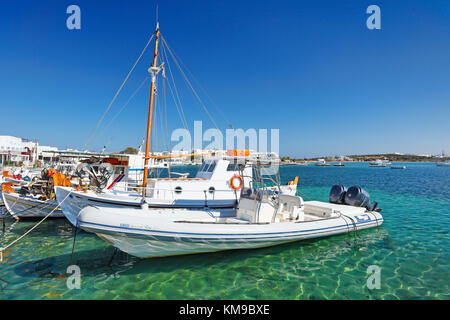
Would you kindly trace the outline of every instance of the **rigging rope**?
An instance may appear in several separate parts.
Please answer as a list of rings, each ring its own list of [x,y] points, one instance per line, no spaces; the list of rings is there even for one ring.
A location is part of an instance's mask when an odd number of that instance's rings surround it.
[[[154,32],[149,40],[136,61],[129,72],[124,80],[116,93],[108,106],[99,121],[82,149],[83,150],[85,150],[93,135],[103,120],[108,111],[125,84],[133,71],[137,64],[140,60],[154,36]]]
[[[101,133],[100,134],[100,135],[104,133],[110,126],[124,109],[140,90],[150,77],[146,76],[143,81],[142,81],[138,87],[126,102],[122,107],[111,120],[105,127]]]
[[[231,123],[228,119],[223,112],[221,108],[219,108],[209,95],[206,90],[194,76],[192,72],[189,69],[183,62],[179,56],[177,55],[175,51],[173,51],[173,55],[177,57],[180,63],[186,70],[195,82],[203,92],[211,103],[219,112],[225,121],[226,122],[228,123],[229,127],[233,129],[233,125]]]
[[[187,131],[188,127],[186,119],[179,96],[171,69],[169,61],[165,50],[164,45],[162,45],[161,56],[167,64],[169,72],[169,76],[171,80],[174,87],[174,90],[176,94],[176,100],[171,86],[168,80],[167,82],[168,86],[171,92],[173,99],[181,120],[182,124]]]
[[[186,75],[183,71],[177,60],[172,52],[165,39],[161,34],[161,40],[162,38],[164,44],[168,50],[180,72],[191,89],[203,108],[206,113],[216,128],[219,130],[219,128],[217,124],[213,118],[205,105],[193,87]]]
[[[162,110],[163,106],[163,99],[159,99],[158,108],[160,124],[160,130],[161,139],[160,148],[163,149],[164,147],[164,134],[163,119],[163,117],[164,119]],[[164,94],[163,90],[162,89],[162,94]],[[164,98],[164,96],[161,97]],[[165,149],[168,150],[168,148]]]
[[[165,134],[166,140],[166,150],[169,150],[169,140],[168,133],[167,116],[167,107],[166,96],[166,92],[165,79],[163,79],[163,106],[165,122],[165,126],[166,130]]]

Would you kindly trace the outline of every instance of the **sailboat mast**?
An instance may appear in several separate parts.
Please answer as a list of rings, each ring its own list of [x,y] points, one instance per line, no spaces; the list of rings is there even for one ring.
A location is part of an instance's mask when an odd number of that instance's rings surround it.
[[[157,63],[158,45],[160,33],[159,32],[159,23],[157,23],[155,34],[155,41],[154,56],[153,60],[152,67],[148,70],[152,77],[150,92],[149,108],[148,117],[146,139],[145,157],[144,164],[143,191],[145,197],[145,188],[147,187],[148,171],[149,168],[148,165],[150,157],[149,154],[150,142],[150,138],[152,122],[152,115],[154,99],[154,95],[157,72],[161,69],[157,67]]]

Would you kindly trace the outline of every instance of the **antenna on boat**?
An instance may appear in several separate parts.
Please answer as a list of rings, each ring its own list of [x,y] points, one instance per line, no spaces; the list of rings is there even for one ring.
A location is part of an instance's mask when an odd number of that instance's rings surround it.
[[[145,141],[145,140],[144,138],[138,148],[138,154],[140,154],[142,150],[142,147]]]

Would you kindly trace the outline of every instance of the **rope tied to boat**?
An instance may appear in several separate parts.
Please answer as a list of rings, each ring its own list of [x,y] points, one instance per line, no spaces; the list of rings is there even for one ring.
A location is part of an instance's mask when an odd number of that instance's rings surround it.
[[[72,192],[71,190],[62,201],[48,214],[41,220],[35,225],[26,232],[21,236],[10,243],[4,247],[1,247],[0,250],[0,262],[3,262],[3,251],[4,251],[16,243],[27,235],[37,227],[51,215],[54,211],[58,209],[63,202],[67,199]]]
[[[355,238],[359,237],[357,235],[357,228],[355,220],[351,217],[342,213],[343,212],[340,212],[341,216],[341,217],[345,217],[349,219],[351,222],[353,226],[355,237]],[[349,232],[350,234],[349,226],[346,220],[343,218],[347,225],[348,234]]]

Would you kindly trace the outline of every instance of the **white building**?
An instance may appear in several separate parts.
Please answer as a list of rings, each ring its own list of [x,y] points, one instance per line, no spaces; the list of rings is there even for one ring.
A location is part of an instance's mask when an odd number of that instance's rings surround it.
[[[36,142],[33,142],[27,139],[24,139],[11,136],[0,136],[0,163],[4,163],[6,161],[11,161],[16,163],[21,162],[26,162],[30,160],[33,156],[33,152],[36,147]]]
[[[8,136],[0,136],[0,165],[2,165],[6,162],[12,162],[16,164],[21,163],[28,165],[40,158],[38,157],[47,151],[56,151],[58,148],[47,146],[39,146],[38,142],[12,136]]]

